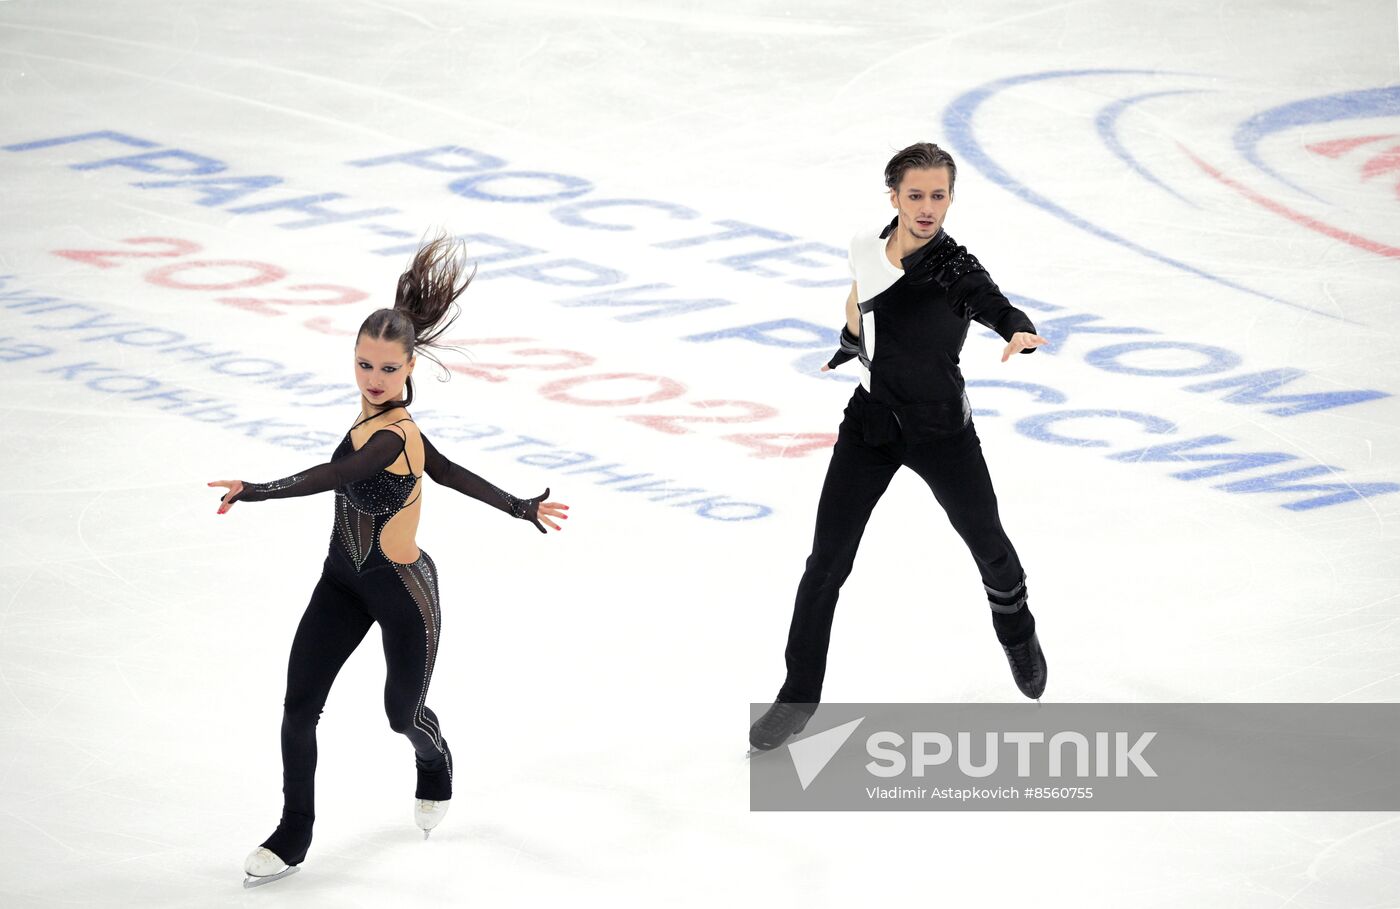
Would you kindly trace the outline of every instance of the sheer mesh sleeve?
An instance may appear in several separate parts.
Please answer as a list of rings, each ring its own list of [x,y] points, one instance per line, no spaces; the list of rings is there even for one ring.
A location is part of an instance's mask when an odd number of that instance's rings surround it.
[[[465,468],[452,462],[435,449],[431,441],[419,431],[423,443],[425,459],[424,465],[425,473],[435,482],[490,505],[517,518],[530,521],[543,533],[548,533],[538,519],[538,506],[549,494],[548,487],[541,495],[528,499],[521,499],[502,490]]]
[[[405,440],[397,431],[388,428],[377,430],[360,449],[343,458],[314,466],[296,474],[266,483],[244,483],[241,492],[225,498],[223,502],[250,501],[310,495],[331,490],[352,482],[368,478],[393,463],[404,450]]]

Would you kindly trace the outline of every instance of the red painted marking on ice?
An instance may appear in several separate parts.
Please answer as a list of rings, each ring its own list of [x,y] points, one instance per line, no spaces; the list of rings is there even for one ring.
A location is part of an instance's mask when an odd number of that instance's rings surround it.
[[[1179,142],[1178,147],[1204,171],[1218,181],[1231,188],[1253,202],[1302,226],[1361,249],[1390,258],[1400,258],[1400,248],[1390,246],[1344,230],[1292,209],[1275,200],[1269,198],[1227,176],[1198,157]]]
[[[336,328],[328,317],[321,316],[308,319],[303,322],[305,326],[311,329],[325,334],[347,336],[356,335],[355,331],[347,330]]]
[[[180,290],[221,290],[238,289],[276,282],[288,276],[286,271],[274,265],[248,260],[213,259],[209,260],[189,260],[150,270],[145,275],[146,280],[159,286]],[[216,280],[212,282],[202,282],[185,278],[177,278],[176,275],[186,271],[202,269],[243,269],[253,272],[248,277],[234,280]]]
[[[1362,173],[1363,179],[1369,179],[1375,176],[1391,171],[1400,170],[1400,145],[1397,145],[1369,159],[1362,167]]]
[[[673,378],[646,373],[619,372],[575,375],[545,383],[536,391],[552,401],[575,406],[613,408],[656,404],[685,396],[688,387]],[[288,278],[288,271],[274,264],[243,259],[188,259],[147,270],[141,277],[150,284],[178,291],[216,292],[277,283]],[[530,337],[511,336],[442,339],[443,346],[496,346],[494,350],[518,362],[445,364],[447,369],[490,382],[503,382],[522,371],[578,371],[595,365],[596,356],[568,349],[543,347],[517,347],[500,350],[501,346],[541,343]],[[757,423],[780,416],[777,408],[757,402],[724,398],[685,402],[693,412],[624,414],[619,417],[668,435],[688,435],[695,431],[683,424],[712,424]],[[284,291],[304,292],[301,297],[214,297],[215,301],[266,316],[291,314],[279,306],[352,304],[371,298],[369,293],[355,288],[330,284],[288,284]],[[124,259],[177,258],[202,251],[203,247],[188,240],[164,237],[124,238],[119,242],[147,249],[53,250],[55,254],[102,269],[115,268]],[[751,457],[763,458],[796,458],[830,450],[837,438],[834,433],[767,433],[722,434],[719,439],[748,448]],[[356,332],[326,316],[313,316],[300,322],[308,330],[330,336],[353,337]]]
[[[682,383],[666,377],[640,373],[608,373],[573,377],[550,382],[538,390],[543,396],[555,401],[583,406],[625,406],[654,403],[681,396],[687,389]],[[615,381],[631,382],[652,385],[654,390],[646,394],[615,398],[600,398],[582,397],[574,393],[574,389],[586,384]]]
[[[726,435],[724,438],[755,449],[754,457],[801,457],[813,452],[830,450],[836,442],[838,435],[829,433],[747,433]]]
[[[1309,151],[1330,158],[1338,158],[1355,148],[1365,144],[1385,139],[1395,138],[1393,135],[1376,135],[1370,136],[1333,140],[1311,144],[1304,147]]]

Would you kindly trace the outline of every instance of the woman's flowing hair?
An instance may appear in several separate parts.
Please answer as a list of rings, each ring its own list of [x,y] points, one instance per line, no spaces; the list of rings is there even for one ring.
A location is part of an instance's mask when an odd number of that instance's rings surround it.
[[[441,232],[436,238],[422,245],[416,253],[409,267],[399,278],[394,309],[380,308],[367,317],[360,327],[357,337],[401,342],[410,358],[421,348],[423,355],[443,367],[443,363],[428,349],[461,349],[436,342],[461,313],[455,302],[475,277],[476,267],[464,279],[465,243]],[[406,382],[404,399],[385,403],[384,407],[410,406],[414,398],[411,375]]]

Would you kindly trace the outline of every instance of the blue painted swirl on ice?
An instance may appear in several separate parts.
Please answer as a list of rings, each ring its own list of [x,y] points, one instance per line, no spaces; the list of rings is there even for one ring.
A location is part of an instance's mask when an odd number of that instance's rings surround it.
[[[1128,108],[1143,101],[1164,96],[1198,93],[1198,90],[1170,90],[1141,94],[1119,99],[1103,107],[1095,118],[1095,125],[1101,139],[1111,152],[1142,177],[1193,208],[1200,208],[1197,204],[1168,185],[1138,162],[1122,144],[1117,135],[1117,121]]]
[[[1259,170],[1289,188],[1322,202],[1321,197],[1281,175],[1263,161],[1258,148],[1261,141],[1275,133],[1300,126],[1344,120],[1375,117],[1400,116],[1400,86],[1385,87],[1339,93],[1298,100],[1268,109],[1249,117],[1237,127],[1233,137],[1234,145],[1239,154]]]
[[[1273,296],[1211,273],[1189,263],[1171,257],[1135,242],[1067,209],[1014,177],[992,157],[976,136],[975,115],[984,103],[1009,88],[1036,82],[1087,77],[1120,76],[1177,76],[1200,77],[1204,74],[1142,69],[1081,69],[1038,72],[1008,77],[982,84],[955,98],[944,111],[942,121],[945,134],[964,162],[978,168],[991,180],[1024,201],[1085,232],[1160,263],[1245,294],[1339,321],[1353,321],[1329,312]]]

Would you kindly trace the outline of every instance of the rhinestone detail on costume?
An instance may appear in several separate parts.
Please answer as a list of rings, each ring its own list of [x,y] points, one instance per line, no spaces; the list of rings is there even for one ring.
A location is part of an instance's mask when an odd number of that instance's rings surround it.
[[[372,515],[394,514],[403,507],[418,478],[412,474],[397,474],[383,470],[372,477],[348,484],[343,490],[351,505],[361,512]]]
[[[530,509],[531,500],[521,499],[514,496],[501,490],[497,489],[497,491],[508,504],[513,515],[519,519],[524,519],[528,517]]]
[[[438,752],[444,756],[450,785],[452,777],[451,755],[437,725],[425,710],[426,695],[437,655],[441,617],[438,593],[438,583],[434,564],[426,552],[420,550],[419,559],[412,564],[392,563],[403,584],[419,609],[427,639],[426,643],[424,680],[414,714],[414,725],[429,736]]]
[[[401,475],[385,469],[371,477],[336,488],[336,534],[340,539],[357,571],[362,569],[379,540],[382,529],[389,519],[404,507],[419,477],[411,473]],[[333,461],[354,450],[348,433],[331,457]],[[384,561],[394,564],[390,559]]]
[[[296,474],[291,476],[265,483],[243,483],[244,487],[249,491],[262,493],[280,490],[291,486],[304,478],[305,474]]]

